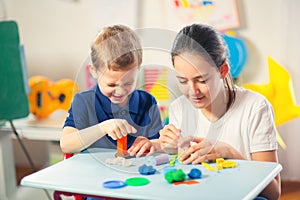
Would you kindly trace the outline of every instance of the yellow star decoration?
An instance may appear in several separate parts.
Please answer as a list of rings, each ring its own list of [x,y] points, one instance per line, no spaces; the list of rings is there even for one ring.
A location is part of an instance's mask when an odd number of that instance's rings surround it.
[[[295,102],[294,92],[290,76],[288,72],[280,65],[276,62],[270,57],[268,57],[269,75],[269,83],[260,85],[256,84],[247,84],[243,85],[243,87],[260,93],[266,97],[272,105],[274,110],[275,116],[275,121],[276,127],[280,125],[296,118],[300,116],[300,105],[296,105]],[[287,147],[278,132],[276,132],[279,144],[284,148]]]

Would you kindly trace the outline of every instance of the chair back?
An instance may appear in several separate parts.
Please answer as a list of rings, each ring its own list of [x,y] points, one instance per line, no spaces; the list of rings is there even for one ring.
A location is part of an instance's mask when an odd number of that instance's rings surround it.
[[[22,55],[24,60],[24,52],[20,44],[18,28],[16,22],[12,21],[1,21],[0,24],[0,120],[5,120],[10,121],[16,119],[22,118],[28,116],[29,112],[29,107],[27,95],[26,90],[27,79],[26,77],[27,73],[24,61],[22,65]]]

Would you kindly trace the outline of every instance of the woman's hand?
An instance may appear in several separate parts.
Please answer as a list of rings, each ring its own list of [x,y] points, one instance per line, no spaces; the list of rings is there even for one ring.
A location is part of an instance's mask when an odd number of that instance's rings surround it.
[[[137,131],[133,126],[129,124],[126,120],[122,119],[109,119],[98,124],[102,132],[108,134],[113,140],[119,139],[125,136],[130,133],[136,133]]]
[[[161,147],[162,150],[167,153],[172,154],[177,154],[178,145],[178,141],[180,137],[180,129],[178,129],[172,124],[168,124],[170,125],[167,125],[159,132],[160,134],[159,140]]]
[[[185,146],[189,143],[193,142],[196,143],[188,148],[185,152],[181,154],[179,160],[185,164],[190,164],[188,163],[196,164],[200,163],[206,160],[213,160],[221,156],[216,152],[214,144],[211,144],[211,142],[205,138],[197,138],[191,136],[184,138],[183,138],[178,147]]]
[[[152,143],[148,138],[142,136],[138,136],[135,140],[131,147],[127,150],[130,156],[134,156],[139,157],[143,155],[143,154],[147,154],[145,155],[148,156],[152,155],[155,151],[154,145]]]

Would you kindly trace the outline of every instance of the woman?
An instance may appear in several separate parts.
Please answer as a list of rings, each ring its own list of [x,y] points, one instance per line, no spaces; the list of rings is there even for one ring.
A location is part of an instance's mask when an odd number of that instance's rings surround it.
[[[198,24],[195,24],[185,27],[178,33],[174,41],[172,51],[172,59],[180,89],[183,95],[175,100],[169,107],[169,112],[170,124],[164,127],[160,132],[160,136],[159,140],[163,150],[169,153],[175,153],[180,152],[180,160],[186,164],[191,163],[196,164],[206,160],[215,159],[219,157],[235,159],[242,159],[273,162],[278,162],[277,151],[276,128],[274,124],[273,110],[269,102],[262,95],[239,87],[233,84],[230,74],[230,69],[226,52],[226,46],[222,37],[216,30],[209,26]],[[280,195],[280,175],[277,175],[261,193],[260,195],[268,199],[278,199]]]

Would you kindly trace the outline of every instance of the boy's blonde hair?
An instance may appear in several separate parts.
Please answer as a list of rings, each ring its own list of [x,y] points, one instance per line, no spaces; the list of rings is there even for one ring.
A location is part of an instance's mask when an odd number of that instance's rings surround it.
[[[122,70],[126,70],[130,67],[132,67],[136,62],[135,66],[139,66],[142,62],[142,51],[140,41],[138,37],[135,32],[128,27],[123,25],[115,25],[113,26],[105,27],[93,43],[91,47],[91,59],[94,66],[97,70],[102,70],[107,68],[113,70],[117,71]]]

